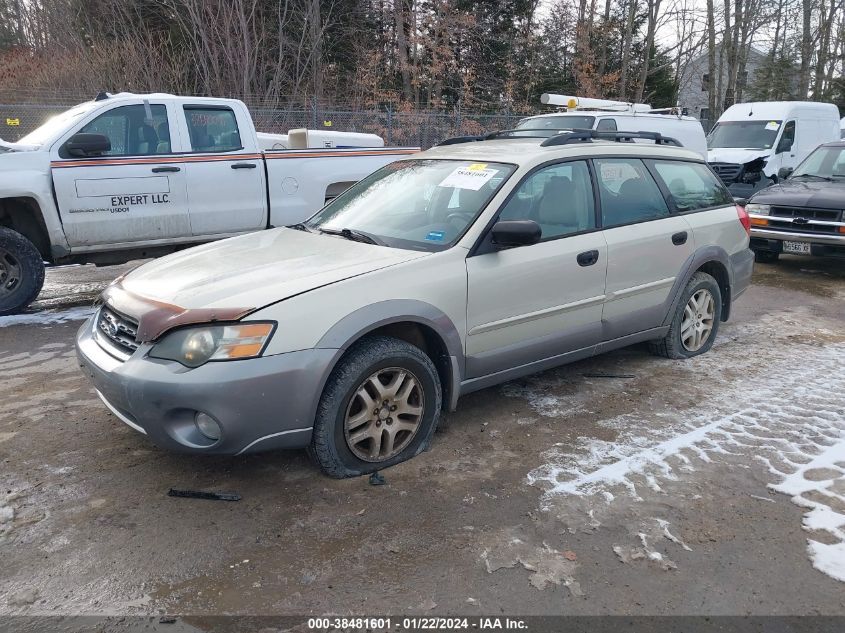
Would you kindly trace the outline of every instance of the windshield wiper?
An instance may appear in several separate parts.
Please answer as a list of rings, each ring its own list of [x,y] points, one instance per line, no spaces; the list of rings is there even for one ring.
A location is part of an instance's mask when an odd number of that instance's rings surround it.
[[[340,236],[352,241],[355,241],[370,244],[384,246],[385,243],[371,235],[357,230],[347,228],[339,229],[330,229],[319,227],[318,229],[321,233]]]
[[[812,178],[820,180],[829,182],[833,180],[833,178],[828,176],[823,176],[815,174],[798,174],[800,175],[792,176],[790,179],[794,180],[800,178]]]
[[[287,225],[286,228],[312,233],[316,232],[304,223],[300,222],[292,225]]]

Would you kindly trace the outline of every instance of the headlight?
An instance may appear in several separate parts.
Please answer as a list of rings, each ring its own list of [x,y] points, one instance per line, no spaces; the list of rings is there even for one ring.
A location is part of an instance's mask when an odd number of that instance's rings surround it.
[[[761,215],[766,215],[766,216],[770,214],[770,205],[762,204],[750,203],[745,206],[746,211],[750,214]]]
[[[194,368],[211,361],[233,360],[251,358],[260,356],[272,334],[276,323],[249,323],[214,326],[192,327],[175,331],[167,335],[149,351],[149,357],[176,361],[188,367]]]

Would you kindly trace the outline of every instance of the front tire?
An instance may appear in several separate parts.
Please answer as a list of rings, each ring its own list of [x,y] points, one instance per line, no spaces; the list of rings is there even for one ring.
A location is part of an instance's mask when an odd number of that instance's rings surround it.
[[[399,339],[383,336],[374,336],[356,343],[341,360],[328,379],[318,407],[309,453],[324,474],[334,478],[346,478],[374,472],[414,457],[427,448],[440,416],[442,400],[442,388],[436,368],[430,358],[419,348]]]
[[[718,332],[722,309],[721,291],[717,282],[711,275],[697,271],[689,280],[674,315],[667,335],[662,339],[650,343],[650,351],[656,355],[674,359],[690,358],[707,352],[712,346]]]
[[[21,234],[8,228],[0,227],[0,316],[18,313],[28,306],[38,295],[44,283],[45,271],[42,257],[34,245]]]

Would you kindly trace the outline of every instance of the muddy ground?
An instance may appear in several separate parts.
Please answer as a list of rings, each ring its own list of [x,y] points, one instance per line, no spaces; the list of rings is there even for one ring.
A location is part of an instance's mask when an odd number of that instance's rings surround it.
[[[161,451],[107,412],[77,368],[71,341],[95,294],[125,268],[72,267],[52,270],[34,313],[0,321],[0,614],[527,614],[845,614],[845,262],[787,257],[775,265],[757,265],[754,284],[738,303],[710,353],[688,362],[661,360],[637,346],[467,396],[436,435],[431,451],[384,473],[388,484],[374,488],[365,478],[335,482],[320,475],[302,452],[279,452],[235,458],[184,456]],[[241,502],[220,502],[167,497],[169,487],[238,492]],[[584,374],[633,375],[629,377],[588,377]]]

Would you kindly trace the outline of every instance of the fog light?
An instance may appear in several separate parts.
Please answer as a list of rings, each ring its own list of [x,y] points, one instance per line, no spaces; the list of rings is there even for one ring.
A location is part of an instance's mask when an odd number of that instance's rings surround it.
[[[220,425],[214,418],[207,414],[199,411],[195,416],[195,423],[197,428],[204,436],[210,440],[215,441],[219,440],[221,433]]]

